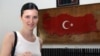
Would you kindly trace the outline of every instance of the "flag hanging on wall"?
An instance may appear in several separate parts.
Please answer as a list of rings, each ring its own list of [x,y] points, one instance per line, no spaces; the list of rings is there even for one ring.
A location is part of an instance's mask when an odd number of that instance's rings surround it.
[[[96,28],[96,22],[94,18],[93,14],[87,14],[83,16],[79,16],[75,17],[67,14],[62,14],[55,16],[52,17],[48,14],[50,13],[46,13],[42,16],[43,20],[43,27],[45,31],[49,34],[53,35],[54,34],[60,35],[60,36],[68,34],[78,34],[85,33],[93,31],[94,31],[98,30]]]

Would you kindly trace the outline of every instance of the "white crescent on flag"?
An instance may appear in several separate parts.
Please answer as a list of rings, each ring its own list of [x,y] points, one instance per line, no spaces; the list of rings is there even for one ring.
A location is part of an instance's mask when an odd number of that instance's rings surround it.
[[[71,21],[66,20],[62,22],[62,28],[65,29],[69,29],[69,27],[66,27],[65,24]],[[70,27],[73,27],[73,23],[70,23]]]

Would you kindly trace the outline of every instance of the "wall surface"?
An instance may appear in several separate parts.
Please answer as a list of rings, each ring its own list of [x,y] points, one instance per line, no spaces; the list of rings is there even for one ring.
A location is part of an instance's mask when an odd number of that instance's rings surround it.
[[[20,30],[20,29],[22,25],[20,19],[20,10],[22,5],[27,2],[32,2],[36,3],[39,8],[40,9],[55,8],[56,8],[56,0],[9,0],[11,1],[5,0],[0,0],[0,49],[1,47],[2,41],[4,37],[4,35],[8,32]],[[58,45],[52,44],[54,45],[43,45],[43,48],[61,48],[65,47],[74,48],[95,48],[93,47],[98,48],[100,47],[100,45]],[[80,0],[80,3],[81,5],[86,4],[96,3],[100,3],[100,0]],[[35,34],[36,36],[36,28],[34,32]]]

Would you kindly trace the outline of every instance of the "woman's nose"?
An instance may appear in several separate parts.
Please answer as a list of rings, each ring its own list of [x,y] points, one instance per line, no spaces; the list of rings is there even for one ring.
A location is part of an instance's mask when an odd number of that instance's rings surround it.
[[[33,23],[34,21],[32,17],[30,20],[30,23]]]

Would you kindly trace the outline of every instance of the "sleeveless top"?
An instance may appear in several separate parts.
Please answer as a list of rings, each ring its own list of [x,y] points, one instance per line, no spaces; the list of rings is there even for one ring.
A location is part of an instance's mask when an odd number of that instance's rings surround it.
[[[32,56],[41,56],[40,48],[40,44],[39,39],[37,36],[34,42],[31,42],[25,39],[20,33],[21,32],[16,31],[17,35],[17,40],[18,38],[17,43],[15,53],[15,55],[13,56],[18,56],[18,55],[23,53],[26,52],[31,52],[32,54]]]

